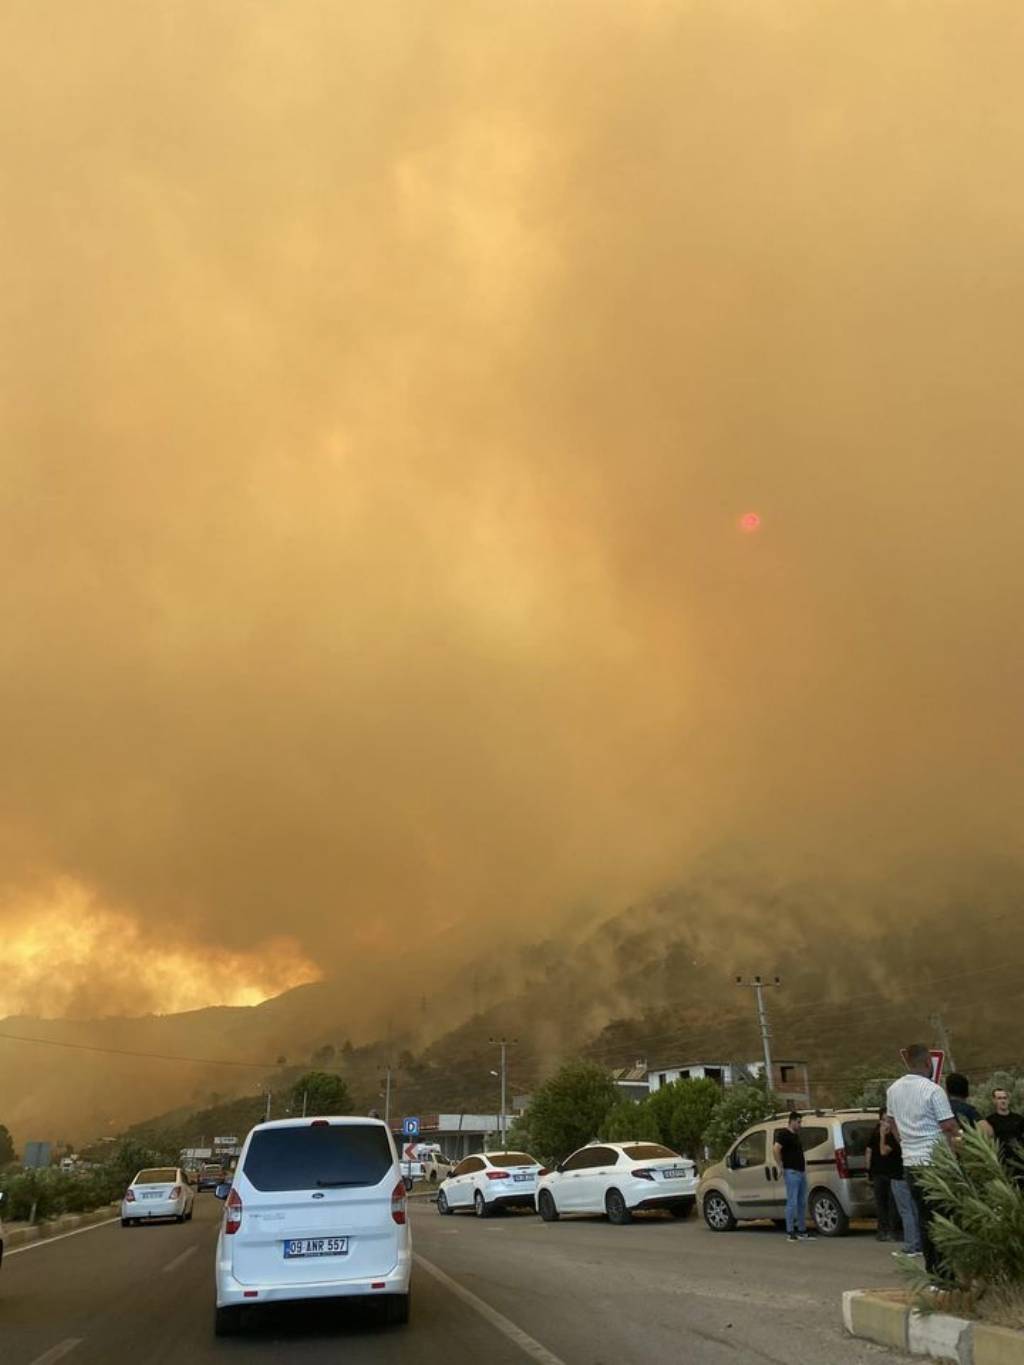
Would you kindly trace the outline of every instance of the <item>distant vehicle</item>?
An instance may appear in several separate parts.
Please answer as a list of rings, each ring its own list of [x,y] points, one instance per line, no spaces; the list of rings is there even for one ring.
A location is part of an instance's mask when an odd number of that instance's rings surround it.
[[[472,1210],[477,1217],[486,1218],[500,1210],[519,1207],[534,1209],[538,1175],[542,1165],[527,1153],[506,1151],[474,1154],[457,1163],[439,1186],[437,1197],[437,1211],[444,1216],[459,1210]]]
[[[126,1191],[121,1208],[121,1227],[127,1227],[156,1220],[171,1219],[179,1223],[192,1219],[195,1194],[186,1174],[182,1168],[146,1168],[137,1174]]]
[[[556,1168],[540,1174],[537,1190],[537,1208],[543,1220],[551,1222],[568,1213],[605,1214],[613,1224],[629,1224],[635,1211],[666,1208],[673,1216],[685,1218],[692,1212],[696,1200],[697,1178],[694,1163],[661,1144],[637,1141],[621,1143],[592,1143],[576,1151]]]
[[[801,1141],[805,1154],[808,1183],[808,1211],[820,1235],[832,1237],[846,1235],[851,1219],[876,1217],[872,1190],[866,1172],[865,1148],[878,1123],[877,1111],[855,1110],[802,1111]],[[705,1170],[699,1183],[698,1198],[706,1225],[716,1232],[732,1231],[740,1221],[768,1219],[784,1225],[786,1191],[782,1173],[775,1163],[773,1149],[778,1132],[785,1128],[788,1113],[780,1114],[748,1128],[730,1148],[723,1159]]]
[[[455,1164],[439,1150],[430,1153],[423,1158],[426,1178],[429,1182],[439,1182],[451,1175]]]
[[[207,1162],[200,1165],[196,1178],[196,1187],[199,1192],[206,1190],[214,1190],[228,1179],[224,1164]]]
[[[383,1121],[362,1117],[319,1117],[278,1120],[258,1125],[247,1135],[232,1183],[219,1185],[216,1194],[226,1201],[215,1261],[216,1293],[215,1334],[222,1336],[237,1332],[243,1307],[282,1301],[348,1297],[378,1298],[387,1323],[408,1322],[412,1251],[405,1190],[392,1137]]]
[[[415,1182],[425,1180],[433,1182],[444,1179],[451,1172],[452,1162],[442,1153],[439,1144],[413,1141],[406,1144],[402,1149],[401,1168],[407,1190],[411,1190]]]

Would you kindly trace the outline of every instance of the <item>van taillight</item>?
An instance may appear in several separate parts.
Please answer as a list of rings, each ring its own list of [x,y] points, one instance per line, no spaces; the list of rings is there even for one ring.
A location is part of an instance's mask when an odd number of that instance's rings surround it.
[[[842,1147],[837,1147],[835,1151],[835,1165],[838,1177],[842,1179],[850,1179],[850,1171],[847,1160],[846,1149]]]
[[[237,1232],[241,1224],[243,1209],[242,1200],[233,1186],[227,1197],[225,1212],[224,1232],[229,1235]]]
[[[402,1225],[406,1224],[406,1189],[403,1181],[399,1181],[393,1191],[391,1199],[391,1215],[396,1224]]]

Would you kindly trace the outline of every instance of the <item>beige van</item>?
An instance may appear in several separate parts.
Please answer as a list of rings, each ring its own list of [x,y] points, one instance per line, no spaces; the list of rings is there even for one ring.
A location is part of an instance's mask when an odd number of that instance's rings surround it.
[[[878,1123],[877,1110],[802,1110],[801,1139],[805,1154],[808,1186],[808,1210],[821,1236],[842,1236],[848,1232],[850,1220],[877,1216],[872,1191],[866,1175],[866,1146]],[[783,1224],[785,1213],[785,1186],[781,1170],[774,1161],[773,1148],[777,1133],[787,1125],[788,1113],[782,1113],[749,1128],[730,1148],[723,1159],[704,1171],[697,1190],[698,1205],[709,1228],[723,1232],[733,1230],[740,1221],[770,1219]]]

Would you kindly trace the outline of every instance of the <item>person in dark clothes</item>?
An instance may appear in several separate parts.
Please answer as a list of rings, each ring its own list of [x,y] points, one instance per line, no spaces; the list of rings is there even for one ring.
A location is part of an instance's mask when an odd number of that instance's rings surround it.
[[[809,1235],[806,1228],[807,1183],[805,1156],[800,1134],[802,1119],[796,1110],[790,1112],[787,1128],[778,1130],[773,1149],[775,1161],[783,1170],[786,1193],[786,1219],[787,1239],[791,1242],[808,1239]]]
[[[874,1194],[877,1213],[877,1228],[876,1239],[883,1242],[891,1240],[896,1232],[896,1210],[894,1204],[893,1182],[902,1181],[904,1177],[902,1157],[898,1141],[892,1132],[892,1126],[884,1108],[879,1110],[879,1123],[866,1147],[867,1171]]]
[[[945,1081],[945,1086],[951,1109],[961,1129],[977,1126],[981,1119],[981,1114],[969,1101],[970,1086],[968,1078],[961,1073],[951,1072]]]
[[[1001,1158],[1020,1186],[1024,1187],[1024,1161],[1014,1149],[1015,1144],[1024,1143],[1024,1116],[1011,1110],[1010,1094],[1005,1088],[997,1088],[992,1091],[993,1111],[982,1120],[979,1126],[981,1131],[996,1141],[999,1147]]]

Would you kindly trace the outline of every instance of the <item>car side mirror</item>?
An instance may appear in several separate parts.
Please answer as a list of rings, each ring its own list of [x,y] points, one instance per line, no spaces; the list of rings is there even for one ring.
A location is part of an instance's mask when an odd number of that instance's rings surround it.
[[[215,1188],[215,1197],[222,1200],[226,1200],[231,1189],[230,1183],[220,1183]]]

